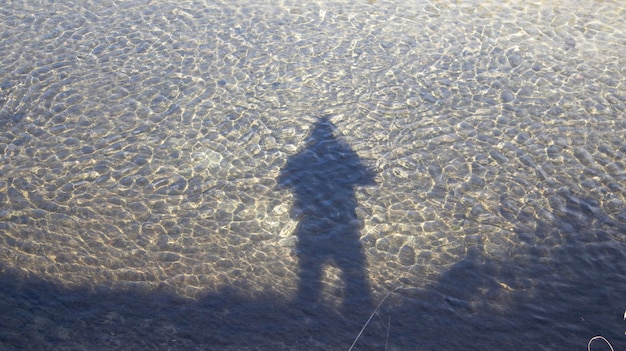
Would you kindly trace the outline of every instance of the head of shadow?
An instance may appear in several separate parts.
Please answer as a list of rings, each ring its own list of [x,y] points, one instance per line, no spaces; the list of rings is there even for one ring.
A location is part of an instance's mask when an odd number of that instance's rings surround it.
[[[294,300],[302,309],[315,309],[323,304],[323,279],[325,265],[332,265],[341,271],[343,285],[337,294],[342,300],[342,309],[346,310],[358,306],[362,308],[371,305],[371,294],[367,276],[366,260],[360,240],[361,223],[356,214],[357,202],[355,192],[357,187],[375,185],[375,175],[372,170],[365,166],[359,157],[352,149],[328,117],[321,117],[313,125],[303,147],[299,152],[289,157],[278,178],[278,186],[290,188],[294,194],[294,201],[291,211],[291,217],[299,222],[294,233],[298,238],[296,250],[299,263],[298,291]]]

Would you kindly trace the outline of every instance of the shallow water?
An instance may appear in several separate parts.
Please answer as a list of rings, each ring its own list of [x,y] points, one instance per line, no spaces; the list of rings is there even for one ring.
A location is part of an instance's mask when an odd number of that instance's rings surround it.
[[[124,2],[6,1],[0,10],[0,304],[0,345],[3,349],[82,350],[138,349],[179,350],[311,350],[348,349],[373,311],[377,312],[354,347],[360,350],[472,349],[559,350],[583,349],[593,335],[605,335],[617,349],[623,348],[626,232],[626,8],[618,2],[422,2],[364,1],[354,2],[178,2],[133,0]],[[329,125],[320,129],[319,118],[327,116]]]

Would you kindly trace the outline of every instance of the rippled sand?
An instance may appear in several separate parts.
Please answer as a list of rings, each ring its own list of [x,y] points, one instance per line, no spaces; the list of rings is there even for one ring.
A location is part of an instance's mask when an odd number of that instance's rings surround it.
[[[8,1],[0,12],[0,272],[55,282],[67,287],[160,290],[195,299],[227,288],[251,299],[271,293],[291,300],[298,284],[296,220],[289,216],[294,194],[277,186],[277,179],[289,156],[298,153],[318,116],[328,115],[361,160],[376,173],[377,185],[357,188],[358,214],[372,295],[380,299],[395,288],[398,302],[433,291],[471,310],[501,311],[520,296],[530,299],[574,285],[571,295],[584,294],[575,282],[592,281],[603,271],[621,282],[601,293],[608,309],[621,312],[626,223],[626,62],[626,9],[617,2],[495,2],[491,3],[417,2],[409,6],[388,1],[328,2],[183,2],[151,1],[52,3]],[[338,306],[345,297],[341,271],[330,266],[323,279],[323,298],[329,306]],[[482,277],[466,284],[451,278],[469,262]]]

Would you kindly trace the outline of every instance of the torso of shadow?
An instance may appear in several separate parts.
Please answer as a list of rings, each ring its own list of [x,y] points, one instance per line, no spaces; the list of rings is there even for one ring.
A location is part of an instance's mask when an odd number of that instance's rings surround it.
[[[355,187],[375,185],[374,173],[363,165],[359,157],[343,139],[336,136],[337,128],[326,118],[320,118],[314,125],[306,140],[305,147],[289,158],[278,179],[279,186],[291,188],[294,194],[294,201],[291,211],[291,217],[299,221],[295,233],[298,239],[297,252],[299,263],[299,275],[298,290],[295,301],[305,307],[313,307],[320,304],[323,270],[326,264],[333,264],[341,270],[344,284],[343,308],[348,308],[352,304],[371,304],[370,287],[368,282],[366,260],[360,240],[360,224],[355,211],[358,205],[355,194]]]

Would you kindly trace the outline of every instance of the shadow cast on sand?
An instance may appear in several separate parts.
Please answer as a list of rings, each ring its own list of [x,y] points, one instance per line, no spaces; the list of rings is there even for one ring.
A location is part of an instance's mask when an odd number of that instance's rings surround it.
[[[370,306],[354,306],[351,312],[343,312],[317,305],[317,309],[307,311],[279,296],[265,295],[252,300],[227,290],[209,294],[197,300],[184,299],[171,292],[127,288],[71,289],[4,269],[0,275],[0,349],[5,350],[338,350],[348,350],[373,310]],[[405,289],[392,294],[378,311],[356,343],[354,350],[564,350],[583,349],[590,338],[599,334],[613,341],[622,340],[624,325],[620,314],[611,303],[626,287],[623,281],[616,281],[608,287],[602,284],[611,281],[608,273],[596,270],[598,280],[588,280],[586,276],[572,276],[565,281],[566,287],[547,283],[534,287],[532,295],[522,290],[507,292],[505,300],[499,281],[506,277],[513,278],[541,273],[526,271],[515,262],[494,262],[478,252],[469,255],[454,266],[435,284],[425,289]],[[579,264],[578,259],[573,257],[562,265]],[[498,310],[490,300],[506,302]],[[546,268],[543,275],[559,275]],[[620,268],[622,278],[626,269]]]
[[[356,187],[375,185],[373,172],[364,166],[358,156],[344,140],[333,123],[327,118],[320,118],[313,126],[303,149],[289,158],[278,179],[278,186],[289,188],[294,192],[294,201],[291,211],[291,216],[299,222],[294,234],[298,240],[296,250],[299,263],[298,291],[294,302],[304,309],[315,310],[321,305],[322,277],[325,264],[334,264],[342,271],[345,288],[343,295],[343,308],[350,311],[356,306],[371,306],[371,298],[366,269],[366,260],[360,240],[360,222],[356,214],[357,202],[355,194]]]
[[[305,312],[282,296],[265,296],[250,300],[229,289],[209,294],[198,300],[183,299],[172,292],[137,289],[100,288],[95,290],[80,288],[68,288],[36,278],[28,278],[6,270],[0,276],[0,349],[5,350],[314,350],[347,349],[358,333],[364,321],[320,306],[316,309]],[[359,342],[377,345],[367,332]],[[363,308],[360,312],[355,309],[354,314],[366,315],[370,310]]]

